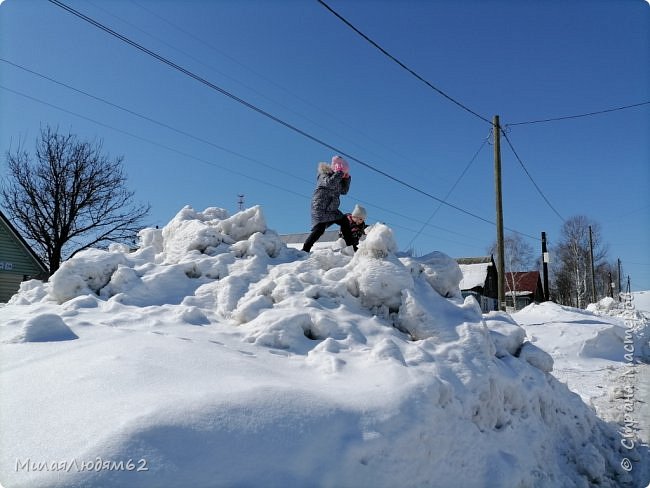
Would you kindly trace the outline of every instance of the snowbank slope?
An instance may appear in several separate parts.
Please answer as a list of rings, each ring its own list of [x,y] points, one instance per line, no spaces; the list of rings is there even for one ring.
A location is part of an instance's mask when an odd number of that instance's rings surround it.
[[[493,314],[484,320],[474,299],[463,300],[457,287],[462,276],[456,264],[444,254],[433,253],[424,260],[397,257],[391,229],[377,224],[354,256],[325,249],[309,255],[286,247],[266,225],[261,208],[254,207],[229,217],[224,210],[213,208],[198,212],[186,206],[164,229],[142,230],[139,250],[132,253],[121,247],[87,251],[66,262],[47,284],[29,281],[2,311],[0,379],[0,481],[6,486],[277,486],[468,486],[636,486],[649,480],[646,471],[621,469],[623,457],[642,467],[647,453],[621,448],[619,433],[550,374],[553,362],[549,355],[526,340],[524,331],[506,314]]]

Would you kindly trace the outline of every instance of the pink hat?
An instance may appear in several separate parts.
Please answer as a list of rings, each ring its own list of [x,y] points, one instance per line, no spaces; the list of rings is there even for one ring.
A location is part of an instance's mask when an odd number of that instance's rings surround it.
[[[340,156],[339,155],[335,155],[332,159],[331,165],[333,170],[337,172],[340,171],[346,173],[350,172],[349,171],[349,165],[347,161]]]

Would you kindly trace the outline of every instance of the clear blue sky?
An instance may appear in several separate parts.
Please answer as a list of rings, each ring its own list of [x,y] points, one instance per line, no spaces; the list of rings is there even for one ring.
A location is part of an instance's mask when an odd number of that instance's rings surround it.
[[[0,147],[3,153],[22,140],[31,151],[41,124],[49,124],[87,139],[100,138],[110,155],[123,155],[130,185],[139,200],[152,203],[151,225],[164,225],[185,204],[201,210],[212,205],[236,211],[238,194],[245,194],[245,206],[262,204],[269,226],[281,233],[308,231],[310,202],[317,161],[328,161],[335,152],[291,130],[154,59],[45,0],[5,0],[0,6],[0,57],[160,123],[153,123],[0,61]],[[487,144],[454,188],[454,184],[491,131],[491,125],[454,104],[395,64],[314,0],[240,1],[138,1],[65,0],[66,4],[231,93],[336,148],[431,195],[446,201],[470,213],[494,222],[493,146]],[[502,125],[597,111],[650,100],[650,5],[645,0],[531,1],[331,1],[327,3],[375,41],[438,88],[488,120],[499,114]],[[597,116],[510,127],[509,138],[539,188],[563,219],[582,213],[600,223],[611,260],[621,259],[635,289],[650,289],[650,104]],[[370,222],[382,221],[393,227],[401,249],[412,245],[419,254],[439,250],[455,257],[483,255],[495,236],[495,226],[449,207],[441,207],[420,234],[420,229],[438,208],[439,203],[351,160],[352,187],[341,208],[349,211],[357,201],[367,207]],[[502,139],[504,226],[532,236],[528,241],[538,250],[540,232],[546,231],[551,245],[557,242],[562,221],[540,195]]]

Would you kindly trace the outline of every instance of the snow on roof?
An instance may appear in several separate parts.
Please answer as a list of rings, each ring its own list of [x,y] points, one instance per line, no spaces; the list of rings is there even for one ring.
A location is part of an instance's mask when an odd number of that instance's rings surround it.
[[[331,248],[333,243],[337,242],[339,238],[339,230],[327,230],[312,247],[313,250]],[[310,232],[306,233],[300,233],[280,235],[280,239],[289,247],[295,249],[301,249]]]
[[[483,287],[487,278],[488,270],[492,263],[481,263],[477,264],[458,264],[463,274],[463,278],[460,283],[459,286],[461,290],[469,290],[475,287],[479,286]]]

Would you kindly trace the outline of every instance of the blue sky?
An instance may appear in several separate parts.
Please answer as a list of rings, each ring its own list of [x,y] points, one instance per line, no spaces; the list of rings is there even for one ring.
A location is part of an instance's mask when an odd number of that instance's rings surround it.
[[[417,192],[351,159],[352,186],[341,207],[346,211],[359,202],[368,208],[369,222],[382,221],[393,227],[400,248],[414,247],[419,254],[439,250],[455,257],[483,255],[495,237],[494,216],[493,145],[483,143],[491,134],[491,125],[445,98],[387,58],[315,0],[241,1],[68,1],[64,3],[303,132],[421,191]],[[245,195],[245,206],[261,204],[270,227],[283,234],[309,230],[309,202],[318,161],[328,161],[335,152],[150,57],[45,0],[5,0],[0,6],[0,58],[107,101],[94,99],[1,61],[0,69],[0,149],[4,152],[22,140],[31,151],[42,123],[87,139],[102,139],[106,153],[122,156],[136,199],[152,203],[150,225],[164,225],[186,204],[200,210],[212,205],[236,211],[239,193]],[[650,5],[644,0],[534,1],[327,1],[330,6],[427,81],[487,120],[499,114],[502,125],[603,110],[650,101]],[[621,259],[634,289],[650,289],[650,104],[602,115],[510,127],[507,135],[531,176],[553,207],[544,201],[506,143],[502,139],[504,226],[525,234],[535,250],[540,249],[540,232],[546,231],[551,245],[558,240],[562,220],[581,213],[600,223],[611,260]],[[466,211],[442,205],[431,196]]]

